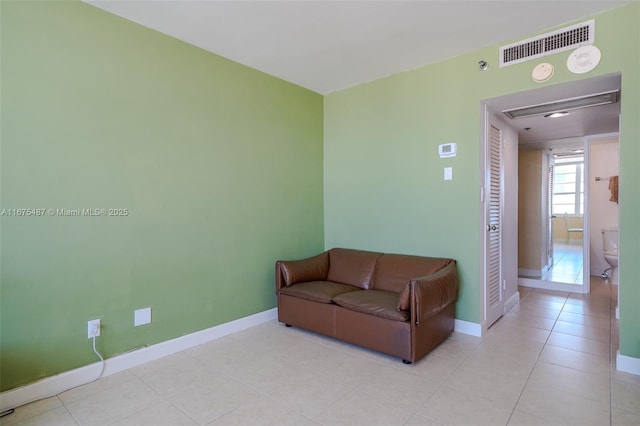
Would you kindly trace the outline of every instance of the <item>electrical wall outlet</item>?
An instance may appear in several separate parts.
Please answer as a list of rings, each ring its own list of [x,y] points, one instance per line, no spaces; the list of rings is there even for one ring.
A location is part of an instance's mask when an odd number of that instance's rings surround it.
[[[101,328],[100,319],[94,319],[96,320],[92,320],[88,321],[88,338],[91,338],[100,336],[101,332]]]
[[[135,327],[151,323],[151,308],[149,307],[147,308],[140,309],[134,311],[134,325]]]

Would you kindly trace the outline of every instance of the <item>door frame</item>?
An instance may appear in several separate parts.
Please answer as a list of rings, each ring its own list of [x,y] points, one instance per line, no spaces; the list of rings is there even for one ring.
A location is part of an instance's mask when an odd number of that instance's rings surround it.
[[[553,239],[554,231],[554,219],[552,197],[553,187],[554,159],[550,151],[545,152],[547,159],[546,165],[547,167],[546,194],[547,192],[546,203],[547,227],[546,231],[547,261],[547,269],[552,267],[554,263],[554,243]]]

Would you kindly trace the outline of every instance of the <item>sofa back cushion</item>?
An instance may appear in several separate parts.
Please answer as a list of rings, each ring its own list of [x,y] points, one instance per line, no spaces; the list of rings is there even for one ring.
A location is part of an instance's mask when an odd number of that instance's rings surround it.
[[[295,261],[280,262],[280,266],[284,279],[285,285],[289,286],[296,283],[322,280],[326,280],[329,267],[329,252],[324,252],[311,258]]]
[[[363,289],[367,289],[371,288],[371,284],[376,264],[376,260],[383,254],[381,253],[349,249],[336,248],[329,250],[329,270],[327,278],[328,281],[352,285]]]
[[[449,259],[393,254],[385,254],[378,259],[373,280],[373,289],[388,291],[399,293],[403,290],[410,279],[429,275],[444,267],[452,261]]]

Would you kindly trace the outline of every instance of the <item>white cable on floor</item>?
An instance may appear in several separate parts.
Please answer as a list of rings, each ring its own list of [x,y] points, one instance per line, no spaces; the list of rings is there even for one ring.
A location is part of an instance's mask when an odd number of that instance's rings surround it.
[[[93,334],[92,339],[92,347],[93,351],[99,358],[101,362],[101,366],[100,371],[97,377],[85,383],[73,386],[64,390],[60,391],[47,395],[35,398],[31,400],[25,402],[20,405],[21,406],[40,400],[52,397],[75,388],[86,385],[92,383],[96,381],[101,377],[104,372],[105,368],[105,361],[102,355],[97,351],[96,346],[96,330]],[[1,413],[3,417],[7,416],[13,413],[16,407],[6,410]]]
[[[101,362],[101,368],[99,373],[97,377],[91,381],[85,384],[91,383],[94,381],[98,380],[102,375],[104,371],[105,367],[105,362],[103,357],[96,349],[96,333],[94,333],[92,339],[93,339],[92,346],[94,352],[99,358]]]

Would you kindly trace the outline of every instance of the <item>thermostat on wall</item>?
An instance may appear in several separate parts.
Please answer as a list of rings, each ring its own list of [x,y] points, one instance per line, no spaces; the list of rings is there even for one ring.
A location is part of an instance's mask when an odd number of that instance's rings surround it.
[[[439,154],[440,158],[444,158],[455,157],[457,152],[457,144],[455,143],[448,143],[444,144],[440,144],[439,147]]]

